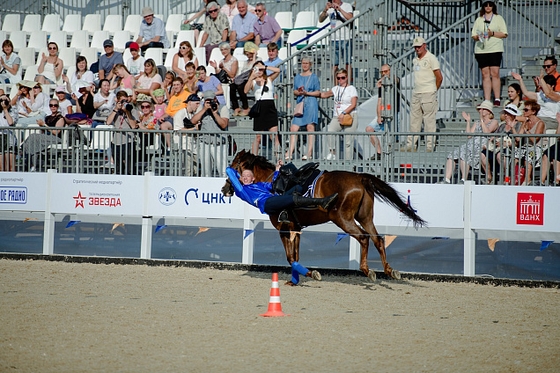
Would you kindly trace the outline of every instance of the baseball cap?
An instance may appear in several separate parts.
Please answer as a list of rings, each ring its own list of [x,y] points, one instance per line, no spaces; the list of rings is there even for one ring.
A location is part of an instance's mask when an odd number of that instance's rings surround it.
[[[417,47],[421,46],[426,43],[425,39],[422,37],[417,37],[413,39],[413,47]]]
[[[109,39],[106,39],[103,43],[103,47],[111,46],[112,47],[114,46],[113,41]]]
[[[129,48],[130,50],[134,50],[139,51],[140,47],[139,49],[139,44],[135,42],[131,42],[133,43],[130,43]]]
[[[66,93],[66,89],[64,85],[60,85],[56,87],[55,92],[56,93],[57,93],[61,92]]]
[[[204,91],[203,94],[204,99],[214,99],[216,96],[214,91]]]
[[[188,98],[183,102],[187,103],[192,102],[197,102],[201,101],[200,97],[199,96],[195,94],[192,94],[188,96]]]

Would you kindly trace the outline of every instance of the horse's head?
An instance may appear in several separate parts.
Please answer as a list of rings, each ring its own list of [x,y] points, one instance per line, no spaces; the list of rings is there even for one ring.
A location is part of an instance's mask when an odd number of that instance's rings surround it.
[[[229,197],[233,196],[234,190],[229,178],[227,178],[225,183],[221,190],[222,194],[227,197]]]
[[[240,175],[246,167],[245,165],[247,161],[248,156],[252,155],[244,150],[240,150],[236,155],[231,163],[230,167],[236,170]],[[221,190],[225,197],[229,197],[233,196],[234,190],[229,178],[227,178],[225,183]]]

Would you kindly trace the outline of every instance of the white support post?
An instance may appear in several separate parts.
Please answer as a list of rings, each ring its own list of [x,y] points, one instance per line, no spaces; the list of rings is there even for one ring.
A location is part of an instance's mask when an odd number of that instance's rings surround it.
[[[152,237],[153,217],[148,215],[148,206],[147,204],[148,198],[145,197],[144,200],[142,221],[141,240],[141,248],[140,257],[143,259],[151,259]],[[151,180],[152,173],[146,172],[143,179],[144,183],[144,194],[146,197],[149,193],[150,178]]]
[[[56,170],[50,168],[47,172],[46,193],[45,213],[44,218],[43,250],[43,255],[53,255],[54,253],[55,222],[54,214],[51,213],[51,195],[53,186],[52,185],[52,175],[56,173]]]
[[[359,269],[360,261],[360,257],[361,247],[358,241],[352,237],[350,237],[349,244],[349,269]]]
[[[464,276],[475,276],[475,254],[476,238],[474,232],[471,228],[472,193],[472,187],[475,183],[472,181],[465,181],[464,186],[464,214],[463,218],[464,222]]]
[[[253,264],[254,243],[254,230],[256,225],[254,220],[250,219],[248,216],[248,206],[245,206],[244,210],[245,214],[244,219],[243,239],[242,254],[242,264]],[[253,231],[253,232],[246,236],[246,231]]]

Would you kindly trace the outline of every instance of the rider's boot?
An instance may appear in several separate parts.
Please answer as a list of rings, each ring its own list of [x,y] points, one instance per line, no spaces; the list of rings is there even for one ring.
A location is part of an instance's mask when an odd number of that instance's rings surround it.
[[[296,207],[304,207],[319,206],[326,210],[330,208],[337,198],[339,193],[336,193],[332,195],[324,198],[309,198],[300,196],[294,194],[293,199]]]

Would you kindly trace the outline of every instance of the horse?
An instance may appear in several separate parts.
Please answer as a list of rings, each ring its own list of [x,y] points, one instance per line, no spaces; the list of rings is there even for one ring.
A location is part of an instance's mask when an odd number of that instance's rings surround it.
[[[392,268],[387,261],[384,239],[379,235],[373,222],[374,196],[388,203],[412,220],[415,228],[427,225],[425,221],[404,201],[402,196],[386,182],[371,174],[345,171],[325,171],[317,178],[313,197],[319,198],[338,193],[338,197],[332,207],[327,211],[320,209],[295,209],[290,212],[291,219],[289,223],[278,223],[278,214],[273,214],[269,216],[271,222],[279,232],[281,240],[285,249],[286,257],[290,265],[299,265],[299,253],[300,235],[302,228],[331,221],[345,232],[358,241],[361,247],[360,258],[360,270],[372,281],[376,280],[376,273],[369,268],[367,261],[370,237],[373,242],[380,256],[384,273],[391,278],[399,280],[401,277],[400,272]],[[246,168],[254,173],[255,181],[271,182],[275,171],[276,167],[264,157],[242,150],[237,153],[232,162],[231,167],[241,174]],[[226,196],[233,196],[233,188],[228,178],[221,192]],[[321,278],[317,271],[310,271],[306,275],[315,279]]]

